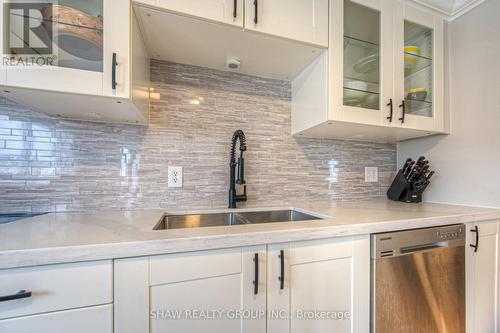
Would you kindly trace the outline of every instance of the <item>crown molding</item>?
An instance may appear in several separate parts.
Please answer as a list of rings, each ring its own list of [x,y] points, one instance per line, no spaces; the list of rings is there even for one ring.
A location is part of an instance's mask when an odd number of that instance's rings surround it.
[[[476,7],[486,0],[404,0],[405,3],[416,6],[416,7],[427,10],[440,15],[448,21],[452,21],[463,15],[469,11]]]

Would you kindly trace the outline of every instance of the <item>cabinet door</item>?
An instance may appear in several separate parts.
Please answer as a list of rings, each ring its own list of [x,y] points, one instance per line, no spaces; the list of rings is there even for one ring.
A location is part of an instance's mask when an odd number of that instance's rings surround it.
[[[240,332],[244,333],[265,332],[266,281],[265,246],[234,249],[187,253],[144,258],[117,260],[115,264],[115,333],[147,332],[184,332],[231,333]]]
[[[274,244],[268,246],[268,332],[272,333],[347,332],[369,332],[369,241],[367,236],[351,238],[334,239],[286,244]]]
[[[130,57],[131,51],[130,38],[131,6],[129,1],[117,0],[104,0],[104,18],[106,16],[104,33],[103,68],[103,80],[102,84],[104,96],[111,96],[125,98],[130,98],[130,89],[131,61]],[[113,65],[114,55],[116,53],[116,63]],[[115,86],[112,81],[116,81]]]
[[[395,96],[398,106],[397,126],[408,128],[440,132],[444,131],[444,22],[442,18],[418,10],[398,2],[396,9],[394,35],[395,33],[395,62]]]
[[[249,30],[257,31],[285,38],[326,47],[328,47],[329,9],[329,0],[245,0],[245,28]]]
[[[243,0],[174,0],[148,0],[147,3],[152,3],[156,6],[176,12],[205,19],[224,23],[241,27],[243,27]]]
[[[467,333],[480,333],[497,332],[497,296],[495,292],[498,286],[498,264],[499,260],[498,253],[499,242],[498,233],[498,226],[497,222],[486,222],[467,226],[469,230],[466,241],[467,248],[466,257],[466,291]],[[470,245],[477,246],[477,253],[473,247]]]
[[[128,49],[123,46],[128,45],[129,35],[129,3],[125,1],[111,0],[61,0],[54,4],[47,0],[30,3],[9,2],[3,0],[6,22],[3,33],[5,44],[4,52],[10,56],[11,60],[7,66],[6,85],[17,87],[83,94],[99,95],[103,94],[121,96],[121,90],[126,88],[126,68],[128,71]],[[111,94],[107,93],[111,87],[112,55],[116,51],[119,68],[116,71],[119,89]]]
[[[330,55],[331,71],[331,98],[330,119],[372,125],[382,125],[389,126],[394,119],[391,115],[393,86],[393,34],[392,29],[393,7],[393,1],[371,0],[332,0],[334,7],[331,12],[333,25],[331,29],[331,50]]]

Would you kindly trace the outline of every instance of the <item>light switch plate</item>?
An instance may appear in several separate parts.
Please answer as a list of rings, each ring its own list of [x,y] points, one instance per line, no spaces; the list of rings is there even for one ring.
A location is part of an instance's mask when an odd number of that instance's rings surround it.
[[[183,185],[183,169],[184,168],[175,166],[173,167],[168,167],[168,187],[177,188],[181,188]]]
[[[365,182],[378,182],[378,167],[365,167]]]

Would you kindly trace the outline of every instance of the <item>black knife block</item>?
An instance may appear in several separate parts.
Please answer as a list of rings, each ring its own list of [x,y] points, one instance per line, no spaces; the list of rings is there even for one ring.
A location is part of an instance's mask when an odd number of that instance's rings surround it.
[[[427,186],[416,190],[414,183],[407,180],[404,176],[401,169],[397,174],[387,193],[387,196],[390,200],[411,203],[418,203],[422,202],[422,194]]]

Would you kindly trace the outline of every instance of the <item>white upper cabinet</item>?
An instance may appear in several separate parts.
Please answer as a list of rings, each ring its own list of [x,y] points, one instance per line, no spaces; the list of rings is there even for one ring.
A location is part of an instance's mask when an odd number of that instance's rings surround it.
[[[370,141],[394,142],[444,132],[444,20],[439,16],[421,12],[395,0],[332,0],[330,4],[330,49],[292,81],[292,133],[297,136],[320,138],[343,138]]]
[[[154,59],[186,64],[219,70],[289,81],[296,77],[328,47],[328,0],[259,1],[254,3],[239,1],[212,1],[137,0],[134,5],[147,48]],[[230,67],[231,61],[241,64],[236,68]],[[254,21],[257,16],[257,25]]]
[[[138,2],[160,7],[166,9],[177,12],[196,17],[228,24],[243,27],[243,15],[244,11],[243,4],[243,0],[173,0],[139,0]]]
[[[66,118],[99,121],[147,123],[149,108],[149,59],[141,38],[137,38],[138,32],[130,3],[122,0],[62,0],[55,4],[45,0],[34,3],[9,2],[0,0],[6,21],[2,24],[3,53],[11,59],[4,68],[0,68],[0,84],[6,86],[0,94],[21,104],[52,115]]]
[[[163,9],[184,15],[227,24],[240,27],[246,30],[255,31],[278,37],[322,47],[328,47],[329,7],[329,0],[188,0],[135,0],[137,4]]]
[[[395,97],[399,107],[398,114],[396,121],[397,126],[413,129],[419,129],[437,132],[444,132],[444,22],[442,18],[430,15],[407,5],[398,3],[395,13],[395,45]]]
[[[130,7],[125,1],[111,0],[69,1],[59,1],[57,5],[42,1],[29,8],[27,4],[21,4],[14,2],[8,3],[4,1],[10,25],[10,31],[4,31],[5,53],[11,55],[13,60],[7,67],[6,84],[10,86],[81,94],[114,96],[127,98],[129,93],[126,87],[129,75],[128,57],[129,51],[129,34],[124,33],[124,23],[130,15]],[[116,70],[117,89],[112,89],[112,76],[114,69],[112,64],[113,54],[116,54],[117,63]],[[24,32],[27,15],[31,29],[29,32]]]
[[[357,123],[379,125],[391,125],[387,118],[389,114],[387,105],[392,97],[392,59],[393,45],[392,26],[387,18],[391,15],[392,5],[391,1],[371,0],[336,0],[332,18],[332,22],[344,22],[332,26],[332,50],[330,54],[331,70],[331,119]]]
[[[328,16],[329,6],[329,0],[245,0],[245,29],[261,32],[272,35],[321,46],[328,47],[328,34],[329,20]]]

